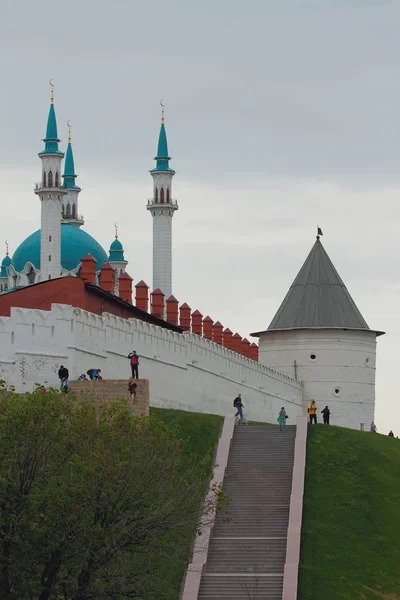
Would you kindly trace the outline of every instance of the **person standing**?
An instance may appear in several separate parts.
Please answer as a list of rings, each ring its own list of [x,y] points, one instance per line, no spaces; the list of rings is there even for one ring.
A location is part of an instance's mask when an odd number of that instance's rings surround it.
[[[280,430],[281,432],[285,431],[286,421],[286,420],[288,417],[288,416],[283,406],[281,409],[279,413],[278,419]]]
[[[391,429],[388,435],[388,436],[393,437],[394,437],[394,434],[392,430]]]
[[[243,405],[241,397],[241,396],[240,392],[237,397],[234,399],[233,404],[237,411],[235,415],[235,417],[239,416],[239,418],[242,422],[243,420]]]
[[[317,424],[317,406],[314,400],[312,400],[308,407],[308,412],[310,419],[310,424],[314,423]]]
[[[370,432],[373,433],[377,433],[377,427],[373,420],[370,426]]]
[[[323,423],[329,425],[330,417],[330,411],[328,406],[326,406],[321,412],[323,415]]]
[[[130,360],[132,375],[133,378],[139,379],[138,371],[139,361],[139,357],[136,352],[137,351],[133,351],[127,356]]]
[[[62,365],[61,364],[58,372],[58,376],[60,380],[60,385],[61,391],[66,392],[68,391],[68,386],[69,372],[67,368]]]

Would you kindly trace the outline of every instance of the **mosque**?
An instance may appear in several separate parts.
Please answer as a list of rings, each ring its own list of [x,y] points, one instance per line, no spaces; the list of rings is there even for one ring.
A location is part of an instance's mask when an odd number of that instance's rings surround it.
[[[113,268],[115,275],[114,293],[118,296],[119,286],[119,276],[125,273],[128,262],[124,256],[124,251],[116,230],[115,237],[107,253],[95,238],[82,228],[84,220],[79,211],[79,195],[82,189],[77,185],[70,127],[67,148],[65,154],[60,150],[54,101],[53,84],[51,80],[51,98],[43,149],[39,154],[42,164],[41,181],[35,185],[34,193],[38,196],[41,204],[41,228],[30,235],[18,246],[11,258],[6,241],[6,255],[2,260],[0,274],[0,294],[56,278],[70,276],[80,276],[82,266],[81,258],[90,254],[96,262],[96,282],[99,283],[100,269],[107,263]],[[175,173],[169,166],[168,149],[163,110],[156,162],[156,167],[150,172],[153,178],[154,186],[153,199],[149,200],[147,207],[153,217],[153,289],[160,288],[167,298],[172,294],[172,216],[178,208],[177,201],[172,199],[172,178]],[[65,157],[62,175],[62,162]]]
[[[377,338],[384,332],[369,327],[334,266],[320,240],[320,229],[309,254],[268,327],[263,323],[253,335],[259,343],[251,343],[216,320],[178,301],[172,294],[172,219],[179,205],[172,195],[172,182],[175,172],[170,166],[163,108],[155,168],[150,171],[153,181],[153,194],[146,207],[153,219],[153,275],[152,292],[143,280],[136,283],[136,297],[132,297],[132,279],[126,270],[128,264],[117,232],[108,252],[83,228],[84,221],[79,211],[80,188],[77,183],[70,131],[65,154],[60,150],[52,86],[51,99],[43,150],[38,154],[42,164],[41,179],[34,189],[41,205],[41,227],[20,244],[11,257],[7,249],[0,271],[0,377],[22,392],[37,383],[53,384],[60,360],[68,364],[74,378],[81,373],[83,364],[100,366],[110,379],[119,379],[127,353],[135,346],[140,353],[142,376],[151,379],[151,405],[226,415],[231,409],[232,395],[242,389],[252,408],[252,419],[273,422],[283,402],[293,415],[304,414],[311,399],[332,408],[334,424],[363,429],[374,417]]]

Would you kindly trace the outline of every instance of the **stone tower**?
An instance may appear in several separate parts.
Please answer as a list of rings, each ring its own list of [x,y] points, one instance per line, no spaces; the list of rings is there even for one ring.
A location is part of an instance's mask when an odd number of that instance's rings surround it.
[[[59,139],[57,132],[57,126],[54,105],[53,85],[50,81],[52,87],[50,108],[48,118],[45,141],[45,149],[38,154],[42,161],[42,176],[41,181],[35,185],[35,192],[39,197],[41,204],[40,262],[40,281],[61,277],[61,221],[62,199],[66,191],[61,185],[61,165],[64,154],[58,148]]]
[[[169,160],[167,140],[164,122],[164,109],[162,109],[162,116],[157,155],[155,159],[157,163],[155,169],[150,171],[153,178],[153,197],[148,200],[147,208],[153,217],[153,290],[159,288],[167,299],[172,293],[172,220],[174,213],[178,208],[177,201],[172,199],[172,179],[176,172],[169,167]]]
[[[267,330],[251,334],[260,338],[259,355],[260,362],[280,372],[294,377],[303,383],[303,395],[305,412],[310,401],[315,400],[318,407],[318,417],[322,418],[320,412],[327,404],[331,411],[331,424],[357,429],[367,428],[374,418],[375,398],[376,338],[384,333],[370,329],[343,282],[324,248],[318,235],[315,243]]]

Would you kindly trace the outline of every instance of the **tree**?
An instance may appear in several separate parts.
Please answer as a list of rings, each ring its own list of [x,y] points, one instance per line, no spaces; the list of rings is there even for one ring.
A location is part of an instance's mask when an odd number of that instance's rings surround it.
[[[134,418],[126,404],[114,404],[98,409],[89,401],[78,401],[54,390],[39,389],[23,396],[4,390],[0,392],[0,600],[86,600],[106,598],[120,600],[131,598],[150,600],[163,598],[162,582],[157,577],[157,556],[172,552],[168,533],[181,530],[192,536],[199,526],[202,510],[204,475],[210,468],[210,462],[197,462],[184,456],[181,443],[175,433],[156,420]]]

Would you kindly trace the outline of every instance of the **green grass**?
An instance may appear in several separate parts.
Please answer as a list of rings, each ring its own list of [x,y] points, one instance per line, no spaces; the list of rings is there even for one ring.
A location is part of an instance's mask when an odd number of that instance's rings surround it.
[[[298,598],[302,600],[375,600],[380,597],[389,600],[400,600],[400,441],[389,437],[335,427],[313,426],[308,428],[307,459]]]
[[[169,427],[178,429],[178,437],[185,441],[184,450],[188,456],[202,459],[207,456],[212,457],[216,448],[223,417],[212,415],[165,409],[151,408],[150,413],[151,417],[160,419]],[[171,549],[170,557],[160,556],[155,556],[154,575],[164,582],[165,600],[179,600],[182,580],[189,561],[191,549],[194,540],[195,532],[195,526],[191,534],[185,531],[176,532],[169,535],[168,544]],[[204,476],[204,491],[202,501],[205,495],[211,471],[211,462],[210,464],[210,472]]]

